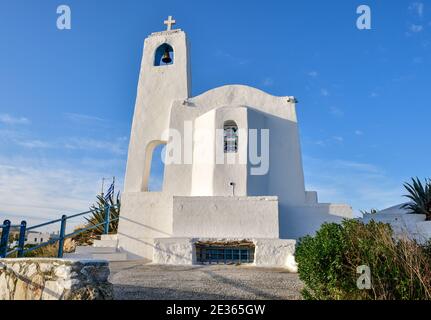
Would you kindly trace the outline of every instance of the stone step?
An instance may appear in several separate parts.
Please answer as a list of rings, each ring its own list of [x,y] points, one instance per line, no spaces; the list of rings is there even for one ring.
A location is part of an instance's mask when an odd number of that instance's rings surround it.
[[[117,250],[116,246],[110,247],[103,247],[83,246],[77,246],[75,250],[75,253],[80,254],[86,254],[105,253],[115,253]]]
[[[118,240],[107,240],[103,239],[105,240],[94,240],[93,245],[91,246],[96,247],[114,247],[116,248],[118,244]]]
[[[101,240],[118,240],[118,238],[117,234],[113,234],[107,235],[103,234],[105,235],[101,235]]]

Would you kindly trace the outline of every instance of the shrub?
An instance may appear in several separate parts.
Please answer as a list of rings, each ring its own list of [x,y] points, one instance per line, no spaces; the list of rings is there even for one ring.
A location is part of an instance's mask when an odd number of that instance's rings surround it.
[[[340,224],[324,224],[314,237],[309,236],[301,239],[296,252],[300,279],[306,284],[302,295],[306,299],[431,299],[431,264],[430,247],[423,247],[408,239],[398,240],[393,239],[391,229],[389,225],[372,221],[367,224],[354,220],[346,220]],[[356,283],[359,276],[356,272],[357,266],[366,265],[371,269],[371,290],[358,289]]]

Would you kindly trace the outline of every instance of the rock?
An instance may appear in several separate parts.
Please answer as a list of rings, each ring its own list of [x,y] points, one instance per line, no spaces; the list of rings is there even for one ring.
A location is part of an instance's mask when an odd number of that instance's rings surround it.
[[[94,271],[94,266],[90,265],[86,266],[84,266],[81,270],[81,274],[85,276],[87,279],[91,279],[93,277]]]
[[[19,274],[21,266],[20,267],[20,263],[14,263],[12,266],[13,273],[14,272],[17,274]]]
[[[15,278],[11,276],[9,276],[8,285],[9,292],[14,292],[15,290]]]
[[[44,263],[40,263],[39,266],[40,272],[45,273],[46,273],[50,272],[53,267],[53,265],[52,264]]]
[[[64,289],[63,285],[63,281],[48,281],[45,283],[45,287],[42,294],[42,300],[59,300],[61,297],[63,293]]]
[[[62,266],[58,266],[55,270],[54,273],[57,277],[67,279],[65,278],[69,278],[72,270],[72,268],[71,266],[63,265]]]
[[[112,299],[112,286],[108,281],[109,271],[109,267],[106,262],[96,261],[72,261],[60,259],[49,259],[21,258],[19,259],[0,259],[0,300],[52,300],[75,299]]]
[[[37,268],[36,264],[32,263],[27,269],[26,274],[25,272],[26,277],[30,278],[37,272]]]
[[[86,286],[78,290],[68,293],[67,297],[64,298],[67,300],[113,300],[113,284],[108,283],[101,285],[97,286],[91,285]]]
[[[2,273],[0,275],[0,300],[9,300],[10,298],[10,291],[9,291],[7,283],[8,283],[7,279],[6,274],[3,270]]]
[[[86,276],[87,280],[87,281],[92,282],[96,281],[97,282],[102,282],[107,281],[108,278],[110,273],[109,267],[105,266],[97,268],[98,267],[92,266],[86,266],[82,268],[81,273]]]
[[[103,267],[99,268],[96,276],[96,280],[99,282],[107,282],[110,274],[110,270],[108,266]]]
[[[77,286],[79,286],[80,282],[80,280],[78,279],[70,279],[66,280],[63,280],[63,285],[65,289],[69,290]]]
[[[41,299],[44,286],[44,278],[42,274],[37,274],[30,280],[32,281],[28,284],[27,295],[27,300],[39,300]]]
[[[20,279],[18,279],[15,288],[15,292],[13,296],[13,300],[26,300],[27,295],[27,290],[28,286],[27,283]]]

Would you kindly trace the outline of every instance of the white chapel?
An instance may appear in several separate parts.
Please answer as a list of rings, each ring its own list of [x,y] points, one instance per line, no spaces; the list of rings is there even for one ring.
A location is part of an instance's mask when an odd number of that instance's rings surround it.
[[[184,264],[246,262],[261,266],[290,266],[295,248],[295,240],[316,231],[323,222],[336,222],[352,217],[352,208],[344,204],[318,203],[317,192],[305,190],[295,98],[291,96],[275,97],[258,89],[242,85],[228,85],[213,89],[194,97],[191,96],[191,58],[187,36],[182,30],[171,28],[175,21],[168,17],[166,31],[153,33],[145,39],[131,133],[118,234],[118,249],[127,253],[129,259],[146,258],[159,264]],[[152,160],[155,148],[164,144],[164,169],[163,186],[161,192],[151,192],[148,188]]]

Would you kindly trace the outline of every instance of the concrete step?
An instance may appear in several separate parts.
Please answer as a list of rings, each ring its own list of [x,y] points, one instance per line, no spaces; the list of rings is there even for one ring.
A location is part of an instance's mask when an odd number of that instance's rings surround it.
[[[118,240],[118,238],[117,234],[112,234],[108,235],[101,235],[101,240]]]
[[[68,259],[89,260],[95,259],[96,260],[118,261],[126,261],[127,259],[127,253],[123,252],[116,252],[114,253],[105,253],[85,254],[69,253],[65,253],[63,257]]]
[[[97,253],[92,254],[93,259],[101,259],[111,261],[126,261],[127,259],[127,253],[125,252],[118,252],[114,253]]]
[[[80,254],[86,254],[105,253],[115,253],[117,250],[116,246],[110,247],[103,247],[83,246],[77,246],[75,250],[75,253]]]
[[[118,244],[118,240],[94,240],[93,245],[91,246],[96,247],[114,247],[116,248]]]
[[[74,253],[65,253],[63,254],[63,258],[72,259],[84,260],[88,260],[93,259],[93,258],[91,254],[79,254],[72,252]]]

